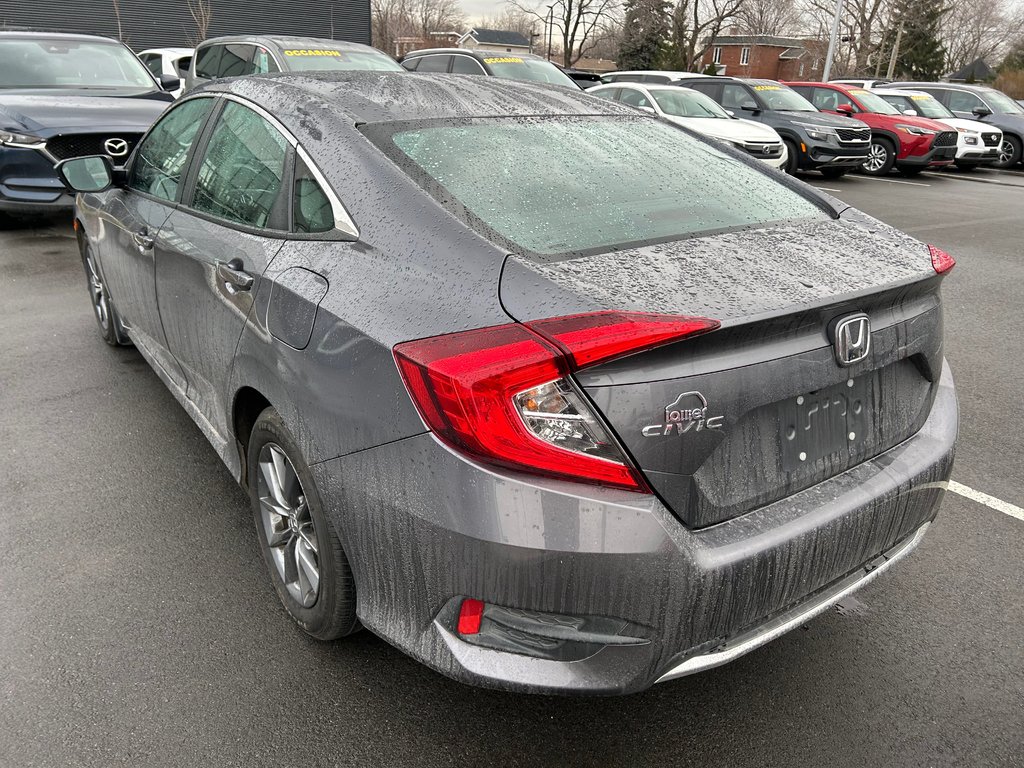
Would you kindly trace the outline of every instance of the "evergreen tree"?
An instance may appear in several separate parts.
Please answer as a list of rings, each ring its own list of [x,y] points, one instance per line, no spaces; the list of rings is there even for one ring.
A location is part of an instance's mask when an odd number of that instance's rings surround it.
[[[658,66],[669,31],[671,20],[671,6],[669,0],[627,0],[625,7],[625,19],[617,64],[620,70],[642,70],[653,69]]]
[[[944,75],[946,52],[941,33],[941,21],[951,8],[946,2],[936,2],[932,0],[898,0],[895,5],[892,25],[885,33],[880,47],[881,63],[880,69],[884,72],[887,68],[891,52],[895,46],[899,28],[903,28],[894,73],[895,77],[916,80],[934,80]]]

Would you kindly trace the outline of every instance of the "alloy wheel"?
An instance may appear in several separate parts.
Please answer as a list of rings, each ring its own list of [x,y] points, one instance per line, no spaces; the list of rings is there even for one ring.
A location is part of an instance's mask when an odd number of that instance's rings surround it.
[[[1015,161],[1016,149],[1013,143],[1005,137],[1000,147],[998,162],[1001,166],[1009,166]]]
[[[877,172],[884,166],[887,159],[887,150],[883,145],[874,143],[870,145],[867,158],[863,164],[864,169],[871,172]]]
[[[282,448],[275,443],[269,442],[261,448],[258,464],[257,490],[267,545],[278,573],[288,593],[304,608],[310,608],[317,602],[321,576],[316,532],[301,482],[291,462]]]
[[[94,311],[101,326],[104,331],[109,331],[110,325],[110,319],[109,302],[103,282],[99,275],[91,255],[86,255],[85,259],[88,276],[89,288]]]

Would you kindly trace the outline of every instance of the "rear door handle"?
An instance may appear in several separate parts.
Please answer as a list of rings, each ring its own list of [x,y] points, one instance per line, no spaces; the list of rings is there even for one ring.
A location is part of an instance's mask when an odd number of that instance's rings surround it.
[[[148,230],[144,229],[133,233],[132,236],[133,242],[140,251],[146,251],[153,248],[155,241],[153,237],[148,234]]]
[[[250,290],[253,284],[254,279],[251,275],[244,271],[241,259],[235,258],[227,262],[217,262],[217,272],[218,276],[225,284],[231,293]]]

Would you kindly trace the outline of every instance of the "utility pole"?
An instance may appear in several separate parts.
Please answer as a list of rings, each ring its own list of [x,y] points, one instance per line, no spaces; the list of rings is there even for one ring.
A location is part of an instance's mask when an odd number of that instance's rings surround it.
[[[829,81],[838,35],[844,0],[836,0],[836,9],[831,30],[828,49],[824,66],[822,81],[827,82]]]
[[[548,6],[549,14],[548,13],[547,46],[547,59],[549,62],[551,58],[552,38],[553,16],[553,10],[554,4]]]
[[[901,40],[904,30],[904,23],[901,21],[897,34],[894,46],[890,58],[887,71],[886,78],[890,80],[893,79],[895,67],[901,44]]]

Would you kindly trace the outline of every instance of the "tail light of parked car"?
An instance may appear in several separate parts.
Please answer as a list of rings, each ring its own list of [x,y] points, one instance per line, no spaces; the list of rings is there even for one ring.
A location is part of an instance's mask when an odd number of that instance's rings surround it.
[[[543,475],[649,492],[646,482],[631,465],[587,400],[569,378],[574,371],[714,330],[720,323],[706,318],[620,312],[599,312],[489,327],[401,343],[393,351],[407,389],[429,429],[450,447],[481,461]]]
[[[953,257],[949,254],[933,245],[928,245],[928,247],[933,267],[938,274],[944,274],[950,271],[954,267],[956,263]]]

